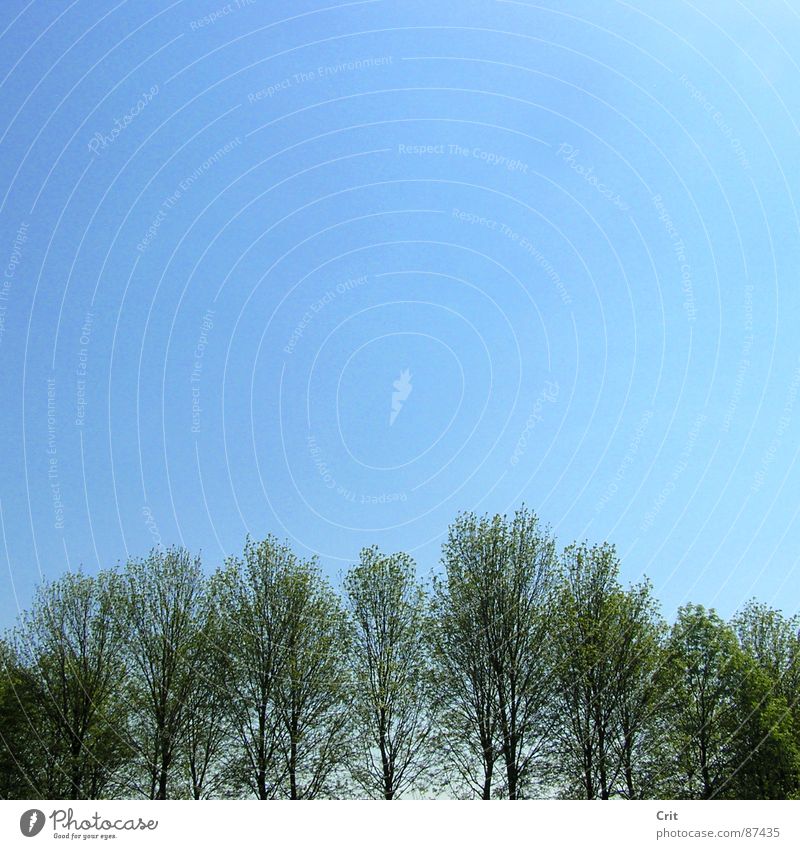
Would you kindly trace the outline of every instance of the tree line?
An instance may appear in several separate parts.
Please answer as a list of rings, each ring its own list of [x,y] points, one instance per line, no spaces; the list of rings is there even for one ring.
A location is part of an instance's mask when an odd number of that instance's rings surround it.
[[[97,574],[69,573],[40,587],[30,609],[0,643],[0,798],[289,798],[671,798],[800,798],[800,643],[797,619],[752,600],[729,623],[701,605],[683,605],[671,626],[663,619],[649,581],[623,586],[618,556],[612,544],[580,542],[559,549],[552,534],[529,509],[507,516],[459,515],[447,530],[439,573],[423,583],[410,555],[365,548],[336,591],[316,564],[273,537],[254,541],[208,576],[198,557],[181,548],[156,548],[146,557]]]

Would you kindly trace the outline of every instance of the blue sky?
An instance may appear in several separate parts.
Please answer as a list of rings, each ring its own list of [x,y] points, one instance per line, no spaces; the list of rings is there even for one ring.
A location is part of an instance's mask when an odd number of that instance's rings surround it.
[[[412,552],[423,575],[437,568],[442,535],[457,511],[506,512],[526,502],[565,543],[581,537],[617,543],[626,579],[649,575],[668,615],[689,598],[731,613],[753,594],[793,614],[798,608],[800,366],[797,208],[800,12],[786,2],[527,2],[380,0],[369,2],[37,2],[4,4],[0,58],[0,199],[1,523],[0,622],[9,625],[39,580],[81,565],[88,572],[147,551],[158,540],[202,551],[209,569],[240,549],[246,535],[287,537],[302,554],[316,554],[334,582],[367,543]]]

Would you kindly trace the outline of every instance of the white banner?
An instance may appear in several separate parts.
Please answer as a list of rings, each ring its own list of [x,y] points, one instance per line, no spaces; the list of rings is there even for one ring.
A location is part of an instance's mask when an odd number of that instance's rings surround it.
[[[0,802],[0,847],[35,846],[38,842],[103,843],[117,846],[158,847],[222,846],[226,849],[243,846],[313,847],[341,844],[349,849],[444,847],[593,847],[703,846],[797,847],[800,843],[800,802],[730,801],[694,802],[613,802],[545,801],[500,802],[408,801],[391,804],[362,801],[268,802],[246,801],[126,801],[50,802],[25,800]]]

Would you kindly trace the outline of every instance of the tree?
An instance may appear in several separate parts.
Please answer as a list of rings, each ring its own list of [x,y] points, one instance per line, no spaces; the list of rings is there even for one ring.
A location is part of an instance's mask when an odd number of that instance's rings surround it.
[[[712,798],[722,790],[735,766],[733,739],[737,726],[737,697],[743,659],[734,631],[712,610],[706,610],[702,605],[685,605],[679,611],[668,641],[668,664],[672,672],[670,701],[667,706],[671,717],[671,736],[676,780],[675,795],[681,798]]]
[[[743,653],[737,670],[736,695],[736,710],[730,742],[732,769],[714,793],[715,797],[741,799],[782,799],[796,797],[800,788],[800,758],[793,717],[785,698],[777,692],[774,683],[752,658]]]
[[[584,798],[799,799],[800,791],[800,620],[752,600],[727,624],[713,611],[692,603],[681,608],[671,629],[662,619],[648,581],[622,586],[618,554],[611,544],[575,543],[557,556],[553,537],[525,507],[509,517],[460,514],[450,526],[430,596],[417,578],[412,557],[365,547],[336,594],[313,558],[303,559],[273,537],[247,545],[206,581],[199,558],[180,548],[155,549],[145,558],[93,576],[69,573],[41,586],[15,629],[0,641],[0,799],[146,797],[309,799],[361,795],[392,800],[412,793],[518,799],[542,794]]]
[[[123,573],[125,589],[124,602],[117,611],[129,635],[127,655],[132,674],[130,692],[135,712],[129,730],[131,740],[139,754],[145,777],[140,789],[149,798],[162,800],[168,798],[177,755],[183,742],[189,715],[187,707],[196,688],[204,685],[197,673],[203,652],[202,633],[206,595],[200,559],[182,548],[153,549],[147,559],[129,560]]]
[[[46,790],[50,786],[45,769],[45,757],[37,729],[42,727],[40,708],[13,646],[7,640],[0,640],[0,799],[42,798],[47,795]]]
[[[495,767],[500,755],[496,690],[491,663],[485,651],[479,624],[481,597],[474,585],[453,566],[446,582],[434,578],[433,611],[430,635],[435,694],[435,710],[439,721],[436,733],[436,742],[451,791],[460,796],[464,786],[467,792],[485,800],[492,798]]]
[[[667,628],[659,613],[648,581],[628,589],[621,606],[620,638],[626,642],[625,660],[619,669],[621,686],[617,701],[618,725],[615,745],[623,772],[615,790],[622,797],[628,799],[660,798],[664,792],[662,766],[666,753],[665,726],[662,715],[668,679],[665,664],[664,640]]]
[[[777,693],[783,697],[796,715],[800,712],[800,616],[787,618],[779,611],[753,599],[737,614],[732,623],[743,649],[774,684]]]
[[[344,585],[353,632],[352,671],[358,761],[352,770],[356,781],[371,798],[396,799],[420,781],[430,763],[429,744],[433,727],[431,707],[429,658],[426,646],[427,604],[424,591],[416,581],[414,561],[406,554],[383,555],[376,547],[362,549],[359,563],[347,575]]]
[[[230,558],[224,569],[212,578],[212,592],[217,620],[221,623],[224,644],[227,649],[228,683],[231,705],[231,721],[242,752],[233,765],[235,782],[247,787],[261,800],[273,798],[279,793],[274,780],[279,749],[280,718],[274,704],[276,681],[286,662],[287,617],[281,592],[280,576],[292,568],[296,558],[290,548],[271,537],[257,543],[248,538],[241,558]]]
[[[16,636],[16,691],[33,709],[28,715],[30,726],[29,743],[39,749],[38,768],[30,766],[29,777],[45,796],[77,799],[96,798],[106,791],[127,753],[118,729],[123,720],[124,704],[119,698],[120,684],[126,675],[120,652],[123,633],[112,614],[119,601],[119,582],[109,572],[95,576],[67,573],[58,580],[42,586],[37,593],[31,612],[24,615]]]
[[[650,787],[657,760],[654,745],[659,736],[655,718],[660,690],[659,674],[661,627],[648,583],[641,584],[626,591],[619,582],[619,562],[614,547],[607,544],[591,546],[584,543],[568,546],[563,553],[559,583],[554,596],[555,621],[552,638],[557,654],[555,665],[558,684],[555,706],[557,735],[560,741],[558,773],[568,793],[588,799],[608,799],[615,795],[640,799]]]
[[[205,612],[198,639],[202,648],[195,660],[195,685],[190,689],[186,704],[186,724],[180,747],[180,755],[189,797],[197,800],[226,794],[227,770],[226,749],[230,742],[229,702],[230,696],[227,687],[227,654],[224,639],[224,630],[214,611],[210,609]]]
[[[224,624],[224,637],[228,652],[228,684],[232,698],[231,719],[242,750],[235,767],[240,781],[259,798],[311,798],[331,792],[330,780],[344,760],[347,707],[346,659],[348,651],[346,621],[337,598],[323,580],[314,562],[301,562],[289,547],[271,536],[258,543],[248,539],[242,558],[232,558],[215,578],[213,592],[219,621]]]
[[[736,770],[725,791],[734,798],[759,798],[778,799],[800,796],[800,644],[797,617],[787,618],[779,611],[753,599],[735,617],[732,623],[745,656],[742,666],[744,673],[739,695],[740,727],[737,734]]]
[[[440,665],[453,676],[446,690],[456,698],[449,712],[469,719],[472,738],[469,747],[483,765],[484,786],[482,796],[488,799],[498,750],[505,768],[505,794],[511,799],[523,798],[530,788],[533,767],[547,745],[549,732],[547,712],[551,680],[547,633],[549,624],[548,604],[555,557],[555,543],[548,531],[542,529],[536,515],[522,507],[511,519],[503,516],[481,517],[469,513],[460,515],[451,526],[442,550],[447,582],[438,584],[437,603],[445,628],[458,627],[458,635],[439,632],[437,640]],[[454,651],[453,639],[466,639],[483,658]]]
[[[281,723],[280,744],[281,757],[275,783],[284,797],[294,800],[336,795],[341,789],[344,765],[349,747],[349,719],[351,686],[347,664],[349,635],[346,618],[339,599],[321,575],[315,562],[295,560],[279,577],[279,590],[283,603],[285,652],[274,690],[275,707]]]

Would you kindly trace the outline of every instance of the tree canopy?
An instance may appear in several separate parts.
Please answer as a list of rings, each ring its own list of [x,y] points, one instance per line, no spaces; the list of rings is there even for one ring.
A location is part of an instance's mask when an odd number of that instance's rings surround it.
[[[685,604],[669,625],[647,580],[626,584],[614,545],[579,541],[560,549],[552,533],[525,507],[509,516],[458,515],[445,534],[440,570],[424,581],[410,555],[367,547],[342,577],[338,591],[313,559],[304,559],[275,537],[247,541],[241,554],[211,570],[185,548],[156,548],[144,557],[96,574],[68,573],[39,587],[31,605],[0,643],[0,798],[241,798],[276,799],[433,797],[437,798],[736,799],[800,798],[800,644],[798,620],[753,599],[728,622],[700,604]]]

